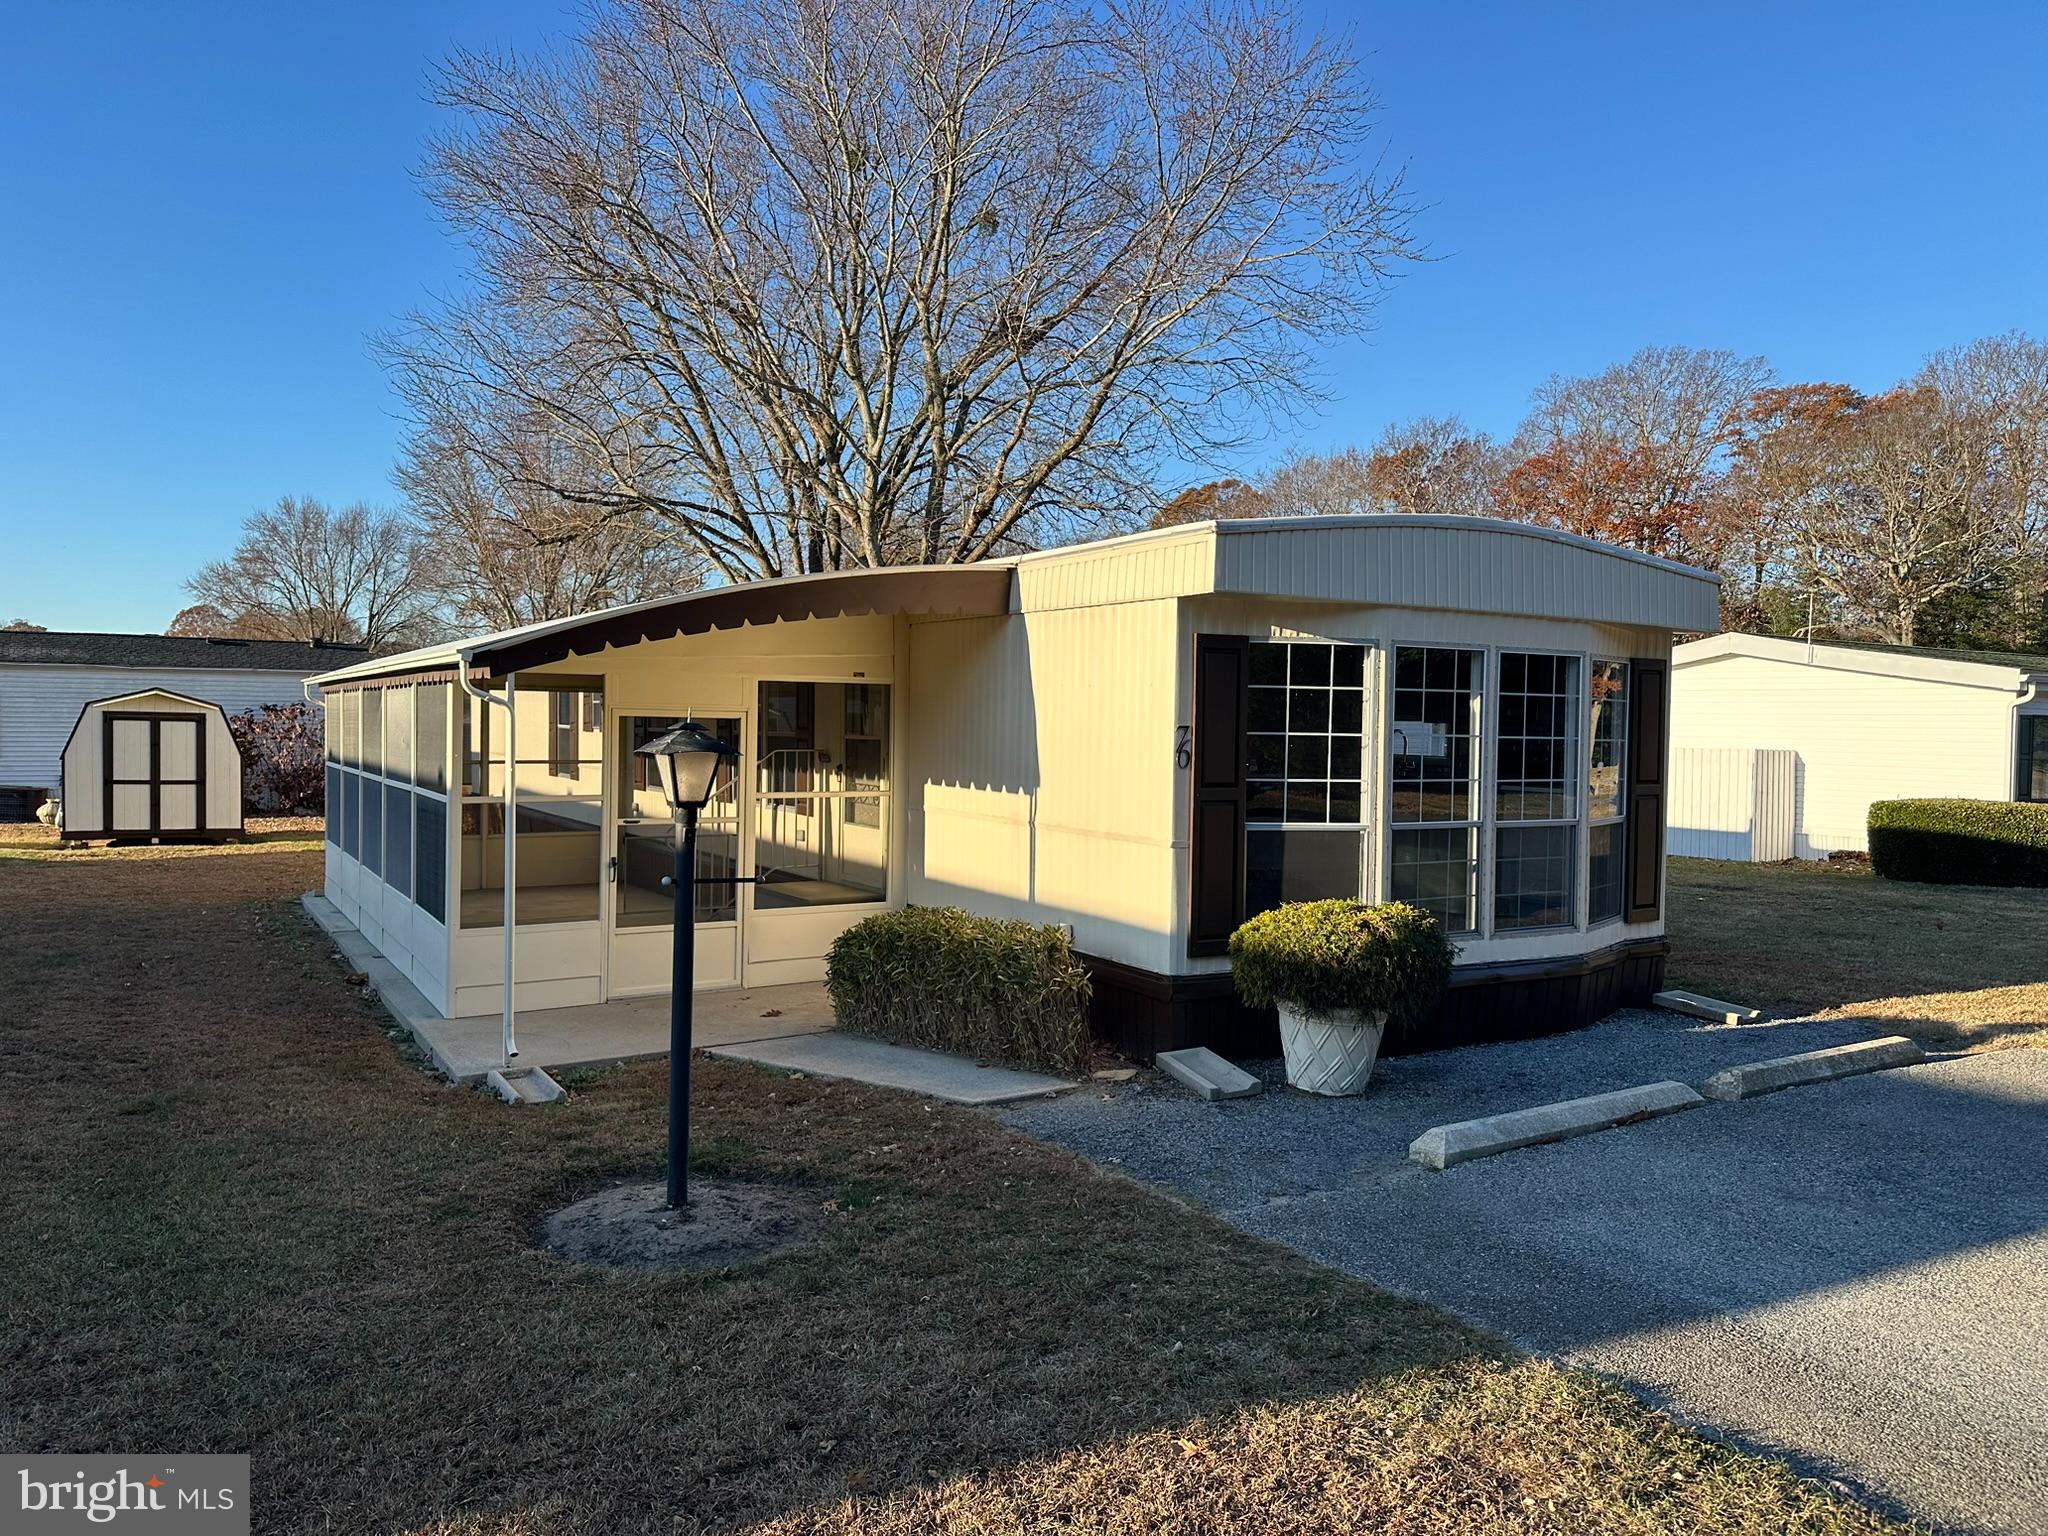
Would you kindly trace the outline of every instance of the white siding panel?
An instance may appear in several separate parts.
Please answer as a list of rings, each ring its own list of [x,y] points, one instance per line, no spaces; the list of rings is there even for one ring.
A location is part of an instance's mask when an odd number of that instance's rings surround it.
[[[1797,797],[1797,756],[1794,752],[1731,747],[1681,747],[1671,752],[1666,849],[1673,856],[1753,862],[1776,862],[1794,857]]]
[[[130,670],[37,665],[0,667],[0,784],[58,788],[60,773],[59,758],[84,705],[95,700],[157,687],[220,705],[229,716],[264,703],[296,703],[304,698],[300,679],[285,673],[189,669]]]
[[[1796,758],[1793,855],[1810,858],[1867,847],[1867,807],[1878,799],[1931,796],[2009,799],[2012,791],[2012,729],[2015,695],[2007,690],[1735,655],[1675,665],[1672,675],[1673,749],[1743,747],[1789,750]]]

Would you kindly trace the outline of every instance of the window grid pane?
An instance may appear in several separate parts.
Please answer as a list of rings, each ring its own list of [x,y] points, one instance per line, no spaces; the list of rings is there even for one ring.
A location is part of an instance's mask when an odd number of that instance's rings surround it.
[[[1404,646],[1396,649],[1393,713],[1389,742],[1392,820],[1398,824],[1468,824],[1478,819],[1476,733],[1484,654],[1475,650]]]
[[[1577,658],[1538,654],[1502,653],[1498,711],[1495,813],[1499,823],[1576,820],[1578,815],[1578,773]]]
[[[1364,814],[1363,781],[1365,646],[1286,641],[1251,643],[1246,761],[1248,821],[1254,825],[1362,826]]]
[[[1496,832],[1494,927],[1498,930],[1569,926],[1574,922],[1572,901],[1575,828],[1554,824],[1550,826],[1502,826]]]
[[[1469,933],[1477,929],[1476,829],[1468,828],[1397,828],[1390,834],[1390,894],[1393,900],[1410,903],[1432,913],[1449,933]]]

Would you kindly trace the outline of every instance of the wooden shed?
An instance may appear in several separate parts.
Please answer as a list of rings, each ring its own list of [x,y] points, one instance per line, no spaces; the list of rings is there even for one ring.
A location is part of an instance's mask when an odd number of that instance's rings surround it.
[[[60,831],[66,840],[127,839],[229,840],[242,838],[242,759],[220,705],[158,688],[90,701],[84,706],[65,745],[61,761]]]

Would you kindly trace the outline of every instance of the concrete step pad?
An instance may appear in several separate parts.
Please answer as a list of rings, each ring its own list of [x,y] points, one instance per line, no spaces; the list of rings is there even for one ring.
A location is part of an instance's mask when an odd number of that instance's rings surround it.
[[[1853,1075],[1920,1063],[1926,1059],[1920,1046],[1909,1038],[1892,1036],[1735,1066],[1714,1074],[1701,1084],[1701,1092],[1711,1099],[1733,1102],[1792,1087],[1826,1082]]]
[[[1707,1101],[1690,1086],[1674,1081],[1666,1081],[1434,1127],[1422,1133],[1409,1147],[1410,1159],[1439,1171],[1478,1158],[1531,1146],[1568,1139],[1703,1105]]]
[[[1670,990],[1655,994],[1652,1001],[1656,1007],[1730,1025],[1753,1024],[1762,1016],[1759,1009],[1725,1002],[1682,990]]]
[[[1072,1081],[1034,1072],[980,1066],[968,1058],[883,1042],[837,1031],[755,1041],[709,1048],[705,1054],[716,1058],[911,1091],[962,1105],[994,1105],[1041,1097],[1074,1087]]]
[[[1247,1097],[1259,1094],[1263,1088],[1261,1081],[1245,1072],[1207,1048],[1196,1047],[1160,1053],[1155,1058],[1155,1065],[1202,1099],[1212,1101]]]

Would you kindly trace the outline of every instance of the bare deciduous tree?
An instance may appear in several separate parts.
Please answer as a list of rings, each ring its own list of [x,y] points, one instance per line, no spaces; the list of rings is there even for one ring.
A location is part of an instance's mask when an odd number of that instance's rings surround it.
[[[551,448],[536,430],[495,432],[496,452],[481,451],[475,422],[440,420],[424,424],[412,435],[396,474],[420,531],[419,557],[448,617],[465,630],[498,630],[694,589],[702,584],[703,561],[683,547],[673,526],[646,513],[606,513],[558,499],[539,487],[555,477],[545,462]],[[516,473],[501,472],[502,452],[512,452]]]
[[[1508,467],[1507,453],[1488,436],[1452,416],[1420,418],[1386,428],[1366,461],[1366,483],[1376,510],[1401,513],[1497,516],[1499,485]]]
[[[463,54],[442,75],[441,100],[461,117],[429,165],[433,197],[476,252],[476,296],[420,318],[384,346],[410,402],[487,422],[539,411],[566,452],[535,489],[612,514],[666,519],[728,579],[855,565],[964,560],[1131,523],[1163,457],[1200,460],[1242,441],[1266,414],[1302,400],[1311,345],[1366,325],[1382,279],[1411,252],[1399,179],[1369,169],[1373,101],[1346,52],[1267,3],[1146,0],[603,0],[574,52],[546,63]],[[508,481],[525,474],[509,444],[484,443]]]
[[[1512,449],[1519,461],[1502,482],[1501,501],[1506,513],[1655,554],[1707,565],[1715,564],[1720,526],[1715,493],[1746,402],[1771,376],[1764,359],[1682,347],[1652,347],[1597,375],[1578,378],[1554,377],[1541,386]]]
[[[416,554],[416,537],[404,518],[357,503],[337,511],[312,498],[284,497],[273,507],[252,514],[232,555],[204,566],[185,584],[196,603],[236,617],[236,626],[249,633],[267,631],[268,637],[315,642],[366,644],[374,650],[388,650],[429,639],[444,627],[433,612],[432,590]]]
[[[1947,408],[1974,422],[1989,444],[1995,488],[1994,504],[2012,555],[2004,585],[2002,642],[2030,647],[2048,641],[2048,342],[2014,331],[1937,353],[1929,362],[1921,381],[1938,392]]]
[[[1995,503],[1991,447],[1980,427],[1967,413],[1947,409],[1938,390],[1922,382],[1870,399],[1850,420],[1801,530],[1806,574],[1818,589],[1830,595],[1847,625],[1883,641],[1915,645],[1922,613],[1948,595],[1980,589],[1997,575],[2008,546]]]

